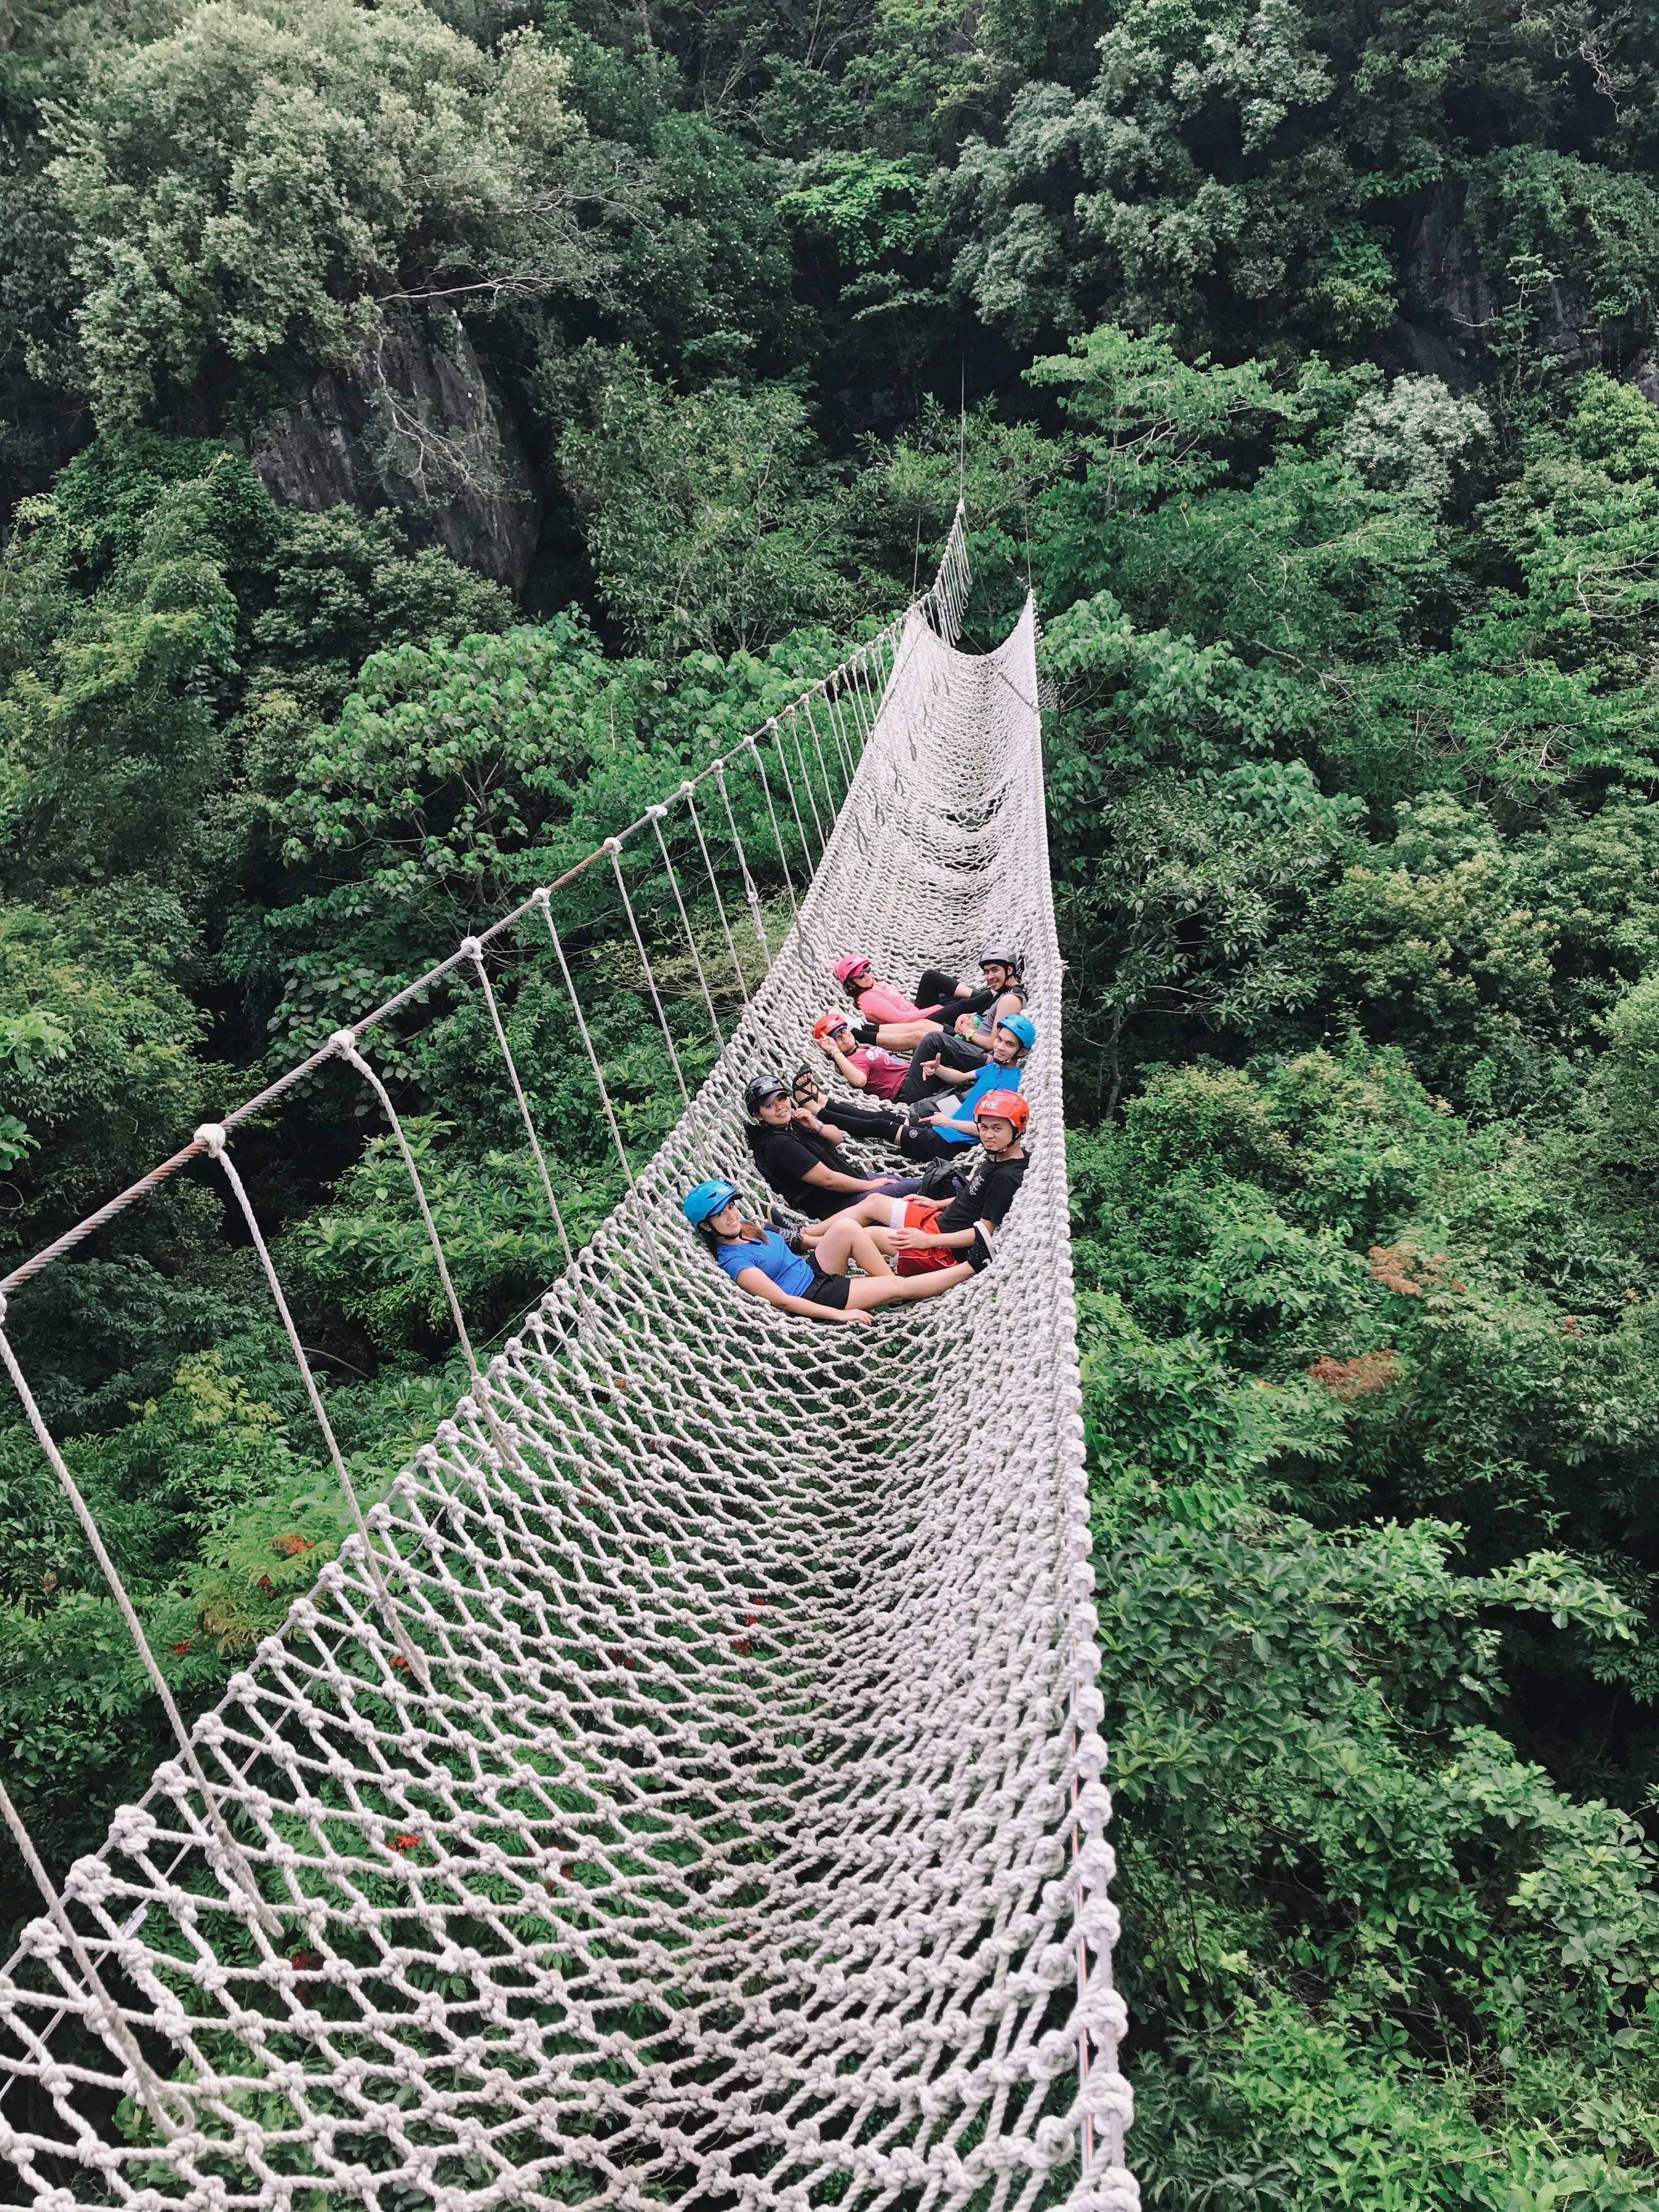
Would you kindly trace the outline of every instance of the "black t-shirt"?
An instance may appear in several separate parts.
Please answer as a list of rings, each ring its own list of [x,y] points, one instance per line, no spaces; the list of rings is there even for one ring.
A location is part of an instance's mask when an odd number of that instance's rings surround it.
[[[1018,1194],[1029,1161],[1023,1158],[1012,1161],[988,1160],[974,1175],[966,1191],[943,1208],[936,1221],[939,1231],[947,1234],[972,1227],[982,1220],[1000,1228]],[[980,1267],[989,1256],[982,1240],[979,1240],[964,1255]]]
[[[834,1146],[815,1133],[799,1127],[775,1128],[764,1124],[747,1128],[746,1135],[760,1173],[787,1206],[814,1219],[824,1219],[856,1201],[857,1194],[822,1188],[805,1182],[805,1177],[811,1167],[823,1165],[845,1172]]]

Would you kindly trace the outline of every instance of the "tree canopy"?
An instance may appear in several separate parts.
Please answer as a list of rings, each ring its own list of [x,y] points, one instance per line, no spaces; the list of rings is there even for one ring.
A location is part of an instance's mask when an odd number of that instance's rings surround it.
[[[9,1267],[602,839],[834,665],[929,575],[962,495],[975,573],[968,641],[991,642],[1034,590],[1043,617],[1051,854],[1065,953],[1070,1162],[1136,2132],[1147,2202],[1189,2212],[1348,2204],[1525,2212],[1659,2203],[1659,50],[1650,15],[1598,0],[1066,0],[691,6],[684,0],[38,0],[0,40],[0,1233]],[[350,1525],[250,1252],[209,1183],[183,1175],[13,1301],[15,1340],[188,1711],[211,1701]],[[372,1497],[460,1394],[442,1287],[398,1159],[335,1069],[292,1091],[238,1146],[356,1483]],[[156,1701],[17,1410],[0,1417],[0,1721],[14,1793],[59,1872],[165,1753]],[[486,1015],[453,980],[412,1000],[385,1033],[385,1060],[480,1340],[509,1328],[563,1261]],[[599,871],[574,889],[566,942],[632,1156],[647,1158],[679,1107],[639,946]],[[623,864],[684,1068],[707,1068],[761,943],[693,890],[672,843]],[[556,1100],[565,1228],[589,1235],[621,1182],[557,979],[511,938],[496,988],[526,1085]],[[751,888],[769,929],[804,842],[733,789],[769,861]],[[11,1928],[34,1900],[9,1856],[0,1890]]]

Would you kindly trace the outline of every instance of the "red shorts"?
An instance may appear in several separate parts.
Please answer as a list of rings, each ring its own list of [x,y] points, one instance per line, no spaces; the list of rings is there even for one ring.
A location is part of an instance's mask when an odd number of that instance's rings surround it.
[[[935,1247],[900,1251],[892,1256],[894,1273],[900,1277],[915,1276],[957,1266],[962,1255],[949,1248]],[[942,1206],[933,1201],[914,1198],[893,1201],[893,1216],[890,1226],[924,1231],[934,1224]]]

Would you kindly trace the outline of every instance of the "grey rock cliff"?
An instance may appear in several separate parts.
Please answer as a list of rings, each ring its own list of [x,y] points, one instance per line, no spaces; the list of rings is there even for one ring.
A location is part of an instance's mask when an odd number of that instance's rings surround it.
[[[540,504],[521,441],[505,404],[489,383],[465,330],[451,309],[429,309],[393,316],[346,368],[321,377],[299,403],[265,425],[254,441],[250,459],[273,496],[286,504],[317,512],[344,502],[362,509],[395,508],[413,542],[439,546],[457,561],[518,592],[527,576],[540,528]]]
[[[1401,260],[1400,310],[1387,335],[1386,349],[1402,369],[1437,376],[1459,395],[1470,395],[1492,374],[1495,364],[1489,350],[1489,330],[1500,303],[1488,271],[1484,268],[1468,216],[1469,185],[1454,179],[1434,187],[1412,222]],[[1639,318],[1610,321],[1600,316],[1581,287],[1556,278],[1535,297],[1528,344],[1566,372],[1628,362],[1645,336]]]

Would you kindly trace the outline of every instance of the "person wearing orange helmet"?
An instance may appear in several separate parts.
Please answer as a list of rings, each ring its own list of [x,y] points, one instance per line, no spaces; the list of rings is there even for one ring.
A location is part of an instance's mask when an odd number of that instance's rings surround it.
[[[877,1045],[857,1042],[852,1017],[843,1010],[833,1009],[821,1015],[813,1024],[812,1042],[830,1058],[850,1087],[885,1101],[896,1099],[911,1071],[911,1060]]]
[[[837,1218],[870,1227],[880,1249],[893,1255],[895,1272],[903,1277],[956,1267],[964,1261],[976,1273],[988,1263],[994,1238],[1016,1198],[1028,1163],[1023,1139],[1029,1121],[1029,1102],[1018,1091],[992,1091],[979,1100],[975,1110],[975,1128],[984,1159],[959,1194],[943,1204],[919,1197],[867,1197]]]

